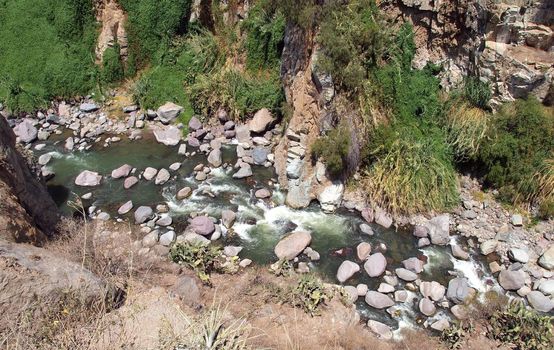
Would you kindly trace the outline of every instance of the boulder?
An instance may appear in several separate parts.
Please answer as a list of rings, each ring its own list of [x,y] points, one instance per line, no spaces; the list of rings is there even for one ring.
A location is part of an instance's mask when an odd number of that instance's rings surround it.
[[[513,214],[511,218],[511,222],[513,226],[522,226],[523,224],[523,217],[519,214]]]
[[[311,242],[312,237],[310,233],[305,231],[296,231],[288,235],[279,241],[275,247],[274,251],[278,259],[292,260],[304,250]]]
[[[254,117],[249,123],[249,131],[256,133],[261,133],[267,130],[269,127],[275,120],[271,113],[268,109],[264,108],[255,113]]]
[[[111,174],[111,177],[115,179],[118,179],[123,177],[127,177],[130,173],[133,168],[129,165],[128,164],[124,164],[118,168],[113,170]]]
[[[387,294],[388,293],[393,293],[395,290],[394,286],[391,285],[387,283],[380,283],[380,284],[377,290],[378,292]]]
[[[393,335],[391,327],[383,323],[373,320],[368,320],[367,325],[370,330],[380,338],[385,340],[389,340],[392,339]]]
[[[150,248],[154,246],[158,243],[159,236],[159,232],[157,231],[152,231],[142,238],[142,246],[148,248]]]
[[[138,178],[134,176],[133,176],[126,178],[124,181],[124,188],[127,189],[131,188],[133,186],[138,183]]]
[[[539,283],[538,290],[540,291],[546,295],[550,295],[554,296],[554,279],[550,279],[552,280],[546,280]]]
[[[554,244],[550,245],[548,249],[542,254],[538,261],[539,265],[548,270],[554,270]]]
[[[425,225],[429,231],[429,235],[431,242],[436,245],[444,245],[448,244],[450,239],[449,234],[450,217],[448,214],[444,214],[435,217],[428,221]]]
[[[424,267],[424,262],[419,259],[415,257],[413,257],[402,261],[402,265],[407,269],[411,271],[416,273],[420,273],[423,271]]]
[[[365,302],[370,306],[377,309],[382,309],[390,307],[394,305],[395,303],[391,297],[385,294],[374,291],[368,291],[365,297]]]
[[[368,286],[365,284],[358,284],[356,287],[358,295],[359,296],[365,296],[367,294],[368,290]]]
[[[252,151],[252,157],[254,161],[254,164],[259,165],[263,165],[267,160],[267,159],[269,152],[266,148],[262,147],[255,147]]]
[[[172,220],[171,216],[165,214],[159,218],[156,222],[156,225],[164,227],[166,227],[172,224],[173,221]]]
[[[434,304],[430,299],[426,298],[422,298],[418,304],[420,312],[425,315],[430,317],[434,315],[436,311],[436,308]]]
[[[178,150],[178,155],[185,155],[187,152],[187,146],[184,142],[183,144],[180,144]]]
[[[25,119],[16,126],[13,130],[15,134],[19,139],[23,143],[29,143],[33,141],[37,138],[38,134],[38,130],[29,119]]]
[[[52,155],[48,153],[41,155],[38,159],[38,164],[42,166],[43,166],[49,163],[52,158]]]
[[[386,268],[387,264],[386,257],[385,259],[384,255],[380,252],[370,255],[364,264],[364,268],[367,273],[370,277],[377,277],[383,274]]]
[[[239,246],[225,246],[223,251],[226,256],[229,257],[233,257],[238,256],[238,254],[242,251],[243,247]]]
[[[367,258],[371,253],[372,248],[370,244],[366,242],[361,242],[363,243],[359,243],[356,248],[357,256],[360,261],[365,261]]]
[[[526,296],[529,303],[535,310],[546,313],[551,311],[554,307],[554,302],[539,291],[532,291]]]
[[[215,227],[214,223],[211,218],[210,218],[206,216],[197,216],[190,221],[190,225],[189,228],[194,232],[199,235],[206,236],[211,234],[215,231]]]
[[[153,131],[155,137],[158,142],[167,146],[174,146],[180,143],[182,133],[179,129],[174,126],[170,126],[168,127],[160,128]]]
[[[75,180],[75,184],[79,186],[88,187],[92,187],[97,186],[101,183],[102,177],[102,176],[95,172],[94,172],[86,170],[79,174]]]
[[[133,204],[131,200],[129,200],[121,206],[118,210],[118,214],[122,215],[126,214],[133,208]]]
[[[508,256],[512,261],[519,262],[524,264],[528,262],[529,260],[529,256],[527,252],[525,250],[516,248],[512,248],[508,250]]]
[[[320,204],[323,211],[329,213],[334,212],[341,204],[344,191],[344,185],[338,181],[334,183],[327,186],[318,194],[317,198]]]
[[[441,332],[446,329],[450,327],[450,324],[448,320],[444,318],[443,318],[439,320],[433,323],[432,323],[430,327],[435,330]]]
[[[182,200],[189,197],[192,193],[192,189],[189,187],[184,187],[178,191],[176,196],[177,200]]]
[[[267,189],[263,188],[258,190],[254,194],[256,198],[263,199],[268,198],[271,196],[271,192]]]
[[[434,281],[430,282],[422,282],[419,287],[421,294],[425,297],[430,299],[434,301],[438,301],[442,299],[444,297],[446,290],[446,288],[439,283]]]
[[[374,232],[370,225],[363,223],[361,224],[360,224],[359,228],[361,232],[367,235],[372,236],[374,235]]]
[[[338,269],[336,276],[339,282],[343,283],[350,278],[357,272],[360,271],[360,266],[352,261],[346,260],[341,263],[341,264]]]
[[[517,290],[524,286],[527,275],[524,271],[520,270],[515,271],[509,270],[503,270],[499,272],[498,280],[499,284],[506,290]]]
[[[154,213],[153,212],[152,208],[151,208],[147,206],[141,206],[136,209],[136,210],[134,214],[136,224],[141,224],[145,222],[152,217]]]
[[[202,129],[202,124],[199,119],[195,116],[193,116],[190,120],[188,124],[189,129],[192,131],[196,131]]]
[[[482,255],[488,255],[492,253],[496,250],[496,248],[498,245],[498,241],[493,239],[489,239],[491,240],[487,240],[481,243],[480,247],[480,251]]]
[[[232,227],[235,221],[236,217],[236,213],[230,210],[223,210],[221,215],[221,219],[224,226],[229,229],[230,228]]]
[[[157,185],[161,185],[166,183],[170,178],[170,174],[168,170],[164,168],[162,168],[157,174],[155,180],[155,184]]]
[[[175,240],[176,236],[175,232],[171,230],[161,235],[159,239],[159,243],[164,246],[170,246],[173,242]]]
[[[209,154],[207,158],[207,160],[210,164],[212,166],[216,168],[220,167],[222,164],[222,153],[220,149],[218,147],[217,149],[213,149]]]
[[[447,298],[453,302],[458,304],[463,303],[469,294],[469,289],[468,280],[465,278],[455,278],[450,280],[448,285],[447,292]]]
[[[356,302],[358,298],[358,295],[356,287],[352,286],[345,286],[343,288],[346,294],[346,297],[349,302],[352,303]]]
[[[385,228],[390,228],[390,225],[391,227],[393,221],[391,216],[385,211],[379,208],[375,209],[375,214],[374,219],[377,224]]]
[[[80,111],[87,113],[93,112],[99,109],[99,107],[97,104],[93,103],[81,103],[79,107]]]
[[[403,268],[396,268],[395,271],[396,275],[401,279],[405,281],[410,282],[414,281],[418,278],[417,274],[407,269]]]
[[[169,123],[179,116],[179,115],[184,109],[184,108],[174,103],[170,102],[166,102],[166,103],[158,108],[157,113],[158,116],[161,122],[166,124]]]
[[[242,163],[239,170],[234,174],[233,173],[233,178],[240,179],[252,176],[252,171],[250,165],[246,163]]]
[[[464,320],[469,318],[469,311],[467,307],[463,305],[453,305],[450,310],[455,317],[459,320]]]
[[[150,180],[154,179],[154,178],[158,172],[158,170],[154,168],[150,167],[147,167],[144,171],[143,176],[146,180],[150,181]]]
[[[405,290],[394,291],[394,298],[396,302],[401,302],[403,303],[407,301],[408,297],[408,292]]]
[[[452,254],[455,258],[463,260],[469,260],[469,253],[464,250],[461,246],[457,244],[452,244],[451,247]]]

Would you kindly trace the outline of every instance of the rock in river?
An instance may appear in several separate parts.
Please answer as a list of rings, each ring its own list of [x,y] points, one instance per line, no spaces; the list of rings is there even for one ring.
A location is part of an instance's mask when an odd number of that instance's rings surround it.
[[[131,188],[133,186],[137,183],[138,183],[138,178],[134,176],[133,176],[126,178],[124,181],[124,188],[127,189]]]
[[[367,304],[374,308],[378,309],[382,309],[390,307],[394,305],[395,303],[388,295],[374,291],[368,291],[365,297],[365,300]]]
[[[554,310],[554,301],[553,301],[538,291],[531,291],[527,296],[527,301],[528,299],[530,305],[536,310],[542,312],[550,312],[553,308]]]
[[[346,260],[339,267],[336,276],[339,281],[339,282],[343,283],[344,282],[353,276],[356,272],[360,271],[360,266],[352,261]]]
[[[433,301],[437,301],[441,300],[444,296],[446,291],[445,287],[439,283],[435,281],[431,281],[433,282],[422,282],[419,287],[421,293],[424,297],[432,299]]]
[[[364,264],[364,268],[367,273],[370,277],[376,277],[382,275],[386,269],[387,263],[386,259],[382,253],[380,252],[370,255]]]
[[[125,164],[118,168],[113,170],[111,174],[111,177],[115,179],[118,179],[123,177],[127,177],[130,173],[132,169],[131,165]]]
[[[189,197],[192,193],[192,189],[189,187],[185,187],[178,191],[178,192],[176,196],[177,200],[182,200]]]
[[[435,314],[436,310],[436,308],[434,304],[430,299],[426,298],[422,298],[419,303],[419,308],[420,312],[427,316],[431,316]]]
[[[469,289],[468,280],[465,278],[455,278],[450,280],[448,285],[447,294],[447,298],[451,300],[452,302],[457,303],[463,303],[469,294]]]
[[[170,178],[170,174],[168,170],[164,168],[162,168],[158,173],[155,179],[155,184],[157,185],[161,185],[166,183]]]
[[[417,274],[407,269],[403,268],[397,268],[395,271],[396,275],[401,279],[409,282],[414,281],[418,278]]]
[[[143,176],[145,179],[149,181],[153,179],[156,175],[158,171],[157,169],[151,167],[147,167],[144,171]]]
[[[133,208],[133,204],[131,200],[129,200],[129,201],[123,204],[118,210],[118,214],[123,215],[127,213]]]
[[[89,187],[98,186],[102,180],[102,176],[95,172],[94,172],[86,170],[79,174],[75,180],[75,184],[79,186]]]
[[[217,149],[213,149],[209,154],[207,158],[207,160],[210,164],[211,165],[216,168],[221,166],[222,164],[222,153],[220,149],[219,148]]]
[[[157,142],[161,143],[167,146],[175,146],[180,142],[181,138],[181,131],[177,128],[173,126],[168,126],[170,127],[166,127],[154,130],[153,132]]]
[[[236,213],[231,210],[223,210],[221,215],[221,219],[223,224],[226,228],[230,228],[232,227],[234,223],[236,218]]]
[[[135,222],[137,224],[141,224],[143,223],[152,217],[153,213],[153,209],[147,206],[141,206],[134,212]]]
[[[292,260],[304,250],[311,242],[312,237],[310,233],[305,231],[297,231],[293,232],[282,239],[278,242],[274,250],[276,256],[280,259]]]
[[[13,130],[15,134],[19,139],[21,142],[25,143],[29,143],[33,141],[37,138],[38,132],[38,131],[30,120],[26,119],[25,119],[14,128]]]
[[[426,227],[429,229],[429,233],[430,239],[433,244],[440,245],[447,245],[450,239],[449,234],[450,215],[446,214],[443,215],[437,216],[433,218],[426,223]]]
[[[234,175],[233,173],[233,178],[241,179],[244,178],[251,176],[252,176],[252,172],[250,164],[244,163],[242,164],[241,164],[240,168]]]
[[[162,123],[169,123],[173,120],[183,111],[183,107],[182,107],[171,102],[166,102],[166,103],[158,108],[157,113],[157,114],[159,118]]]
[[[267,130],[267,129],[275,120],[271,113],[268,109],[264,108],[256,112],[252,120],[250,121],[249,126],[250,131],[256,133],[261,133]]]
[[[210,218],[206,216],[198,216],[194,218],[193,218],[190,223],[190,227],[194,233],[204,236],[206,236],[212,234],[215,230],[215,226],[211,218]]]
[[[525,285],[525,281],[527,277],[526,273],[522,270],[513,271],[511,270],[502,270],[498,277],[498,281],[501,286],[506,290],[517,290]]]

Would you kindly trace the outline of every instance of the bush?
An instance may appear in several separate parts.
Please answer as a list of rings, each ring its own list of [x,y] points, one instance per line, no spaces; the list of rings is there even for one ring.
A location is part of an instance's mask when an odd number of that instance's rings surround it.
[[[554,218],[554,201],[550,199],[544,201],[540,204],[538,213],[540,218],[547,220],[551,218]]]
[[[477,78],[473,77],[467,77],[464,83],[464,96],[470,104],[471,103],[474,107],[476,107],[484,110],[488,109],[488,103],[492,95],[490,87],[488,83],[482,81]]]
[[[322,158],[322,160],[325,164],[330,175],[334,177],[337,177],[343,174],[347,165],[347,158],[350,146],[350,141],[351,137],[349,128],[343,124],[332,130],[325,136],[321,137],[314,142],[312,146],[312,154],[317,158]]]
[[[469,105],[465,102],[457,100],[450,107],[444,118],[444,125],[447,135],[447,143],[452,148],[454,155],[456,161],[464,161],[474,159],[478,153],[480,147],[486,136],[489,122],[489,117],[487,113],[481,109]]]
[[[326,290],[322,282],[312,275],[306,275],[301,277],[297,286],[289,293],[290,303],[295,307],[299,307],[312,316],[317,315],[319,307],[332,298],[332,294]]]
[[[386,32],[382,29],[386,27],[373,0],[355,0],[347,3],[335,2],[326,6],[320,24],[320,30],[317,39],[322,49],[317,64],[332,76],[336,85],[341,86],[348,91],[356,91],[368,76],[369,70],[380,62],[386,46]]]
[[[50,99],[57,97],[63,98],[88,93],[95,85],[97,74],[94,64],[94,46],[96,37],[94,12],[91,1],[55,0],[8,0],[0,2],[0,74],[0,100],[4,100],[7,107],[16,112],[29,111],[46,106]]]
[[[210,284],[210,274],[213,272],[226,272],[228,267],[222,253],[222,249],[216,246],[199,244],[185,243],[181,244],[179,243],[172,246],[169,254],[172,261],[179,264],[183,264],[194,270],[203,283]]]
[[[401,124],[379,128],[369,146],[372,163],[369,168],[365,182],[366,187],[369,197],[379,206],[393,213],[404,213],[423,212],[431,210],[441,211],[450,207],[456,203],[458,197],[456,175],[453,167],[449,150],[444,141],[444,135],[441,130],[435,127],[420,129],[417,125]]]
[[[551,156],[554,149],[554,117],[548,114],[543,106],[534,97],[505,105],[496,116],[492,119],[488,134],[489,141],[484,143],[480,150],[478,158],[484,167],[486,184],[496,186],[509,202],[519,202],[552,196],[552,188],[542,187],[537,175],[543,168],[545,161]]]
[[[105,51],[103,55],[102,64],[102,77],[104,82],[109,83],[113,83],[118,82],[122,80],[124,76],[124,69],[123,64],[121,60],[120,53],[120,47],[117,43],[112,47],[108,47]]]
[[[233,69],[225,69],[213,74],[203,74],[198,76],[194,84],[191,85],[189,89],[191,101],[195,112],[205,115],[209,115],[221,108],[227,110],[232,118],[239,119],[244,119],[252,115],[260,109],[267,108],[275,113],[278,112],[284,97],[278,74],[274,73],[260,72],[259,75],[253,75]]]
[[[553,317],[545,316],[539,316],[536,312],[526,309],[522,302],[514,302],[505,309],[497,312],[493,315],[490,321],[491,325],[489,335],[493,339],[506,343],[513,344],[517,350],[542,350],[551,349],[553,339],[552,326]]]

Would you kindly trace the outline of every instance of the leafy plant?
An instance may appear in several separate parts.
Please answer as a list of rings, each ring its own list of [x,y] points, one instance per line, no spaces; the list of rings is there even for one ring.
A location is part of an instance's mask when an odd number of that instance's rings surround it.
[[[331,130],[328,134],[317,139],[312,146],[312,154],[317,158],[321,158],[325,164],[330,175],[336,177],[337,177],[344,173],[346,168],[347,158],[349,150],[351,137],[349,128],[346,124],[342,124]]]
[[[475,77],[467,77],[464,82],[464,97],[475,107],[485,110],[489,108],[488,103],[492,96],[491,90],[489,84],[480,80]]]
[[[331,299],[332,295],[323,285],[322,281],[311,275],[303,275],[300,279],[297,286],[290,292],[290,302],[293,306],[302,308],[307,313],[313,316],[318,314],[318,308],[326,302]]]
[[[487,336],[502,342],[513,344],[517,350],[544,350],[551,349],[553,337],[552,326],[553,318],[548,316],[542,316],[531,310],[527,310],[524,304],[520,301],[516,301],[511,303],[506,309],[496,312],[490,320],[490,328]]]
[[[202,282],[209,285],[210,283],[210,274],[215,271],[222,272],[225,265],[225,260],[222,253],[222,249],[217,246],[188,243],[179,243],[173,245],[170,250],[169,256],[172,261],[179,264],[183,264],[194,270]]]
[[[443,330],[440,337],[442,342],[446,343],[449,349],[461,349],[463,341],[468,334],[472,332],[473,328],[471,323],[456,323],[451,326]]]
[[[108,47],[105,51],[103,55],[102,66],[102,77],[104,82],[110,83],[114,83],[119,81],[123,79],[124,75],[124,69],[123,64],[121,60],[120,53],[120,48],[119,44],[116,44],[112,47]]]

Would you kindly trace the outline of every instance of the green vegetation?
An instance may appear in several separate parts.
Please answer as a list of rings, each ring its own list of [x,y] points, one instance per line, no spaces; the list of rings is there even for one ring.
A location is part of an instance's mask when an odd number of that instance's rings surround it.
[[[536,99],[530,98],[505,105],[491,120],[488,136],[489,140],[483,144],[479,153],[478,159],[483,165],[486,173],[485,178],[488,184],[499,188],[501,199],[512,202],[539,201],[552,195],[552,187],[547,188],[548,176],[542,178],[536,175],[545,167],[547,159],[551,158],[554,151],[554,115],[550,114]]]
[[[471,104],[476,107],[484,110],[488,109],[488,102],[492,95],[489,84],[481,81],[477,78],[473,77],[467,77],[464,83],[464,96],[467,100]]]
[[[350,130],[347,125],[343,124],[333,129],[326,135],[317,139],[312,146],[312,153],[317,158],[322,158],[326,165],[329,173],[332,177],[337,177],[343,174],[346,168],[348,151],[349,153],[351,135],[350,134]]]
[[[102,68],[102,78],[104,82],[109,83],[113,83],[118,82],[122,80],[124,76],[124,70],[123,63],[120,56],[120,47],[117,43],[112,47],[108,47],[105,51],[103,55]]]
[[[481,144],[486,138],[487,132],[490,122],[490,115],[481,109],[470,105],[463,99],[456,99],[450,106],[445,114],[443,122],[447,137],[447,142],[451,148],[454,154],[455,160],[459,162],[475,159],[480,149]]]
[[[513,303],[506,308],[493,314],[490,320],[491,326],[489,336],[504,343],[514,344],[516,350],[542,350],[551,349],[553,337],[552,325],[553,319],[548,316],[542,316],[531,310],[527,310],[525,306],[522,302],[518,301]]]
[[[306,275],[301,277],[297,285],[288,293],[289,297],[289,302],[295,307],[301,308],[312,316],[317,315],[319,307],[332,298],[332,293],[325,288],[321,280],[312,275]]]
[[[94,65],[95,23],[92,1],[54,0],[6,0],[0,2],[0,75],[0,101],[4,101],[7,107],[14,111],[29,111],[46,106],[50,99],[57,97],[69,97],[80,94],[86,94],[96,86],[97,70]]]

